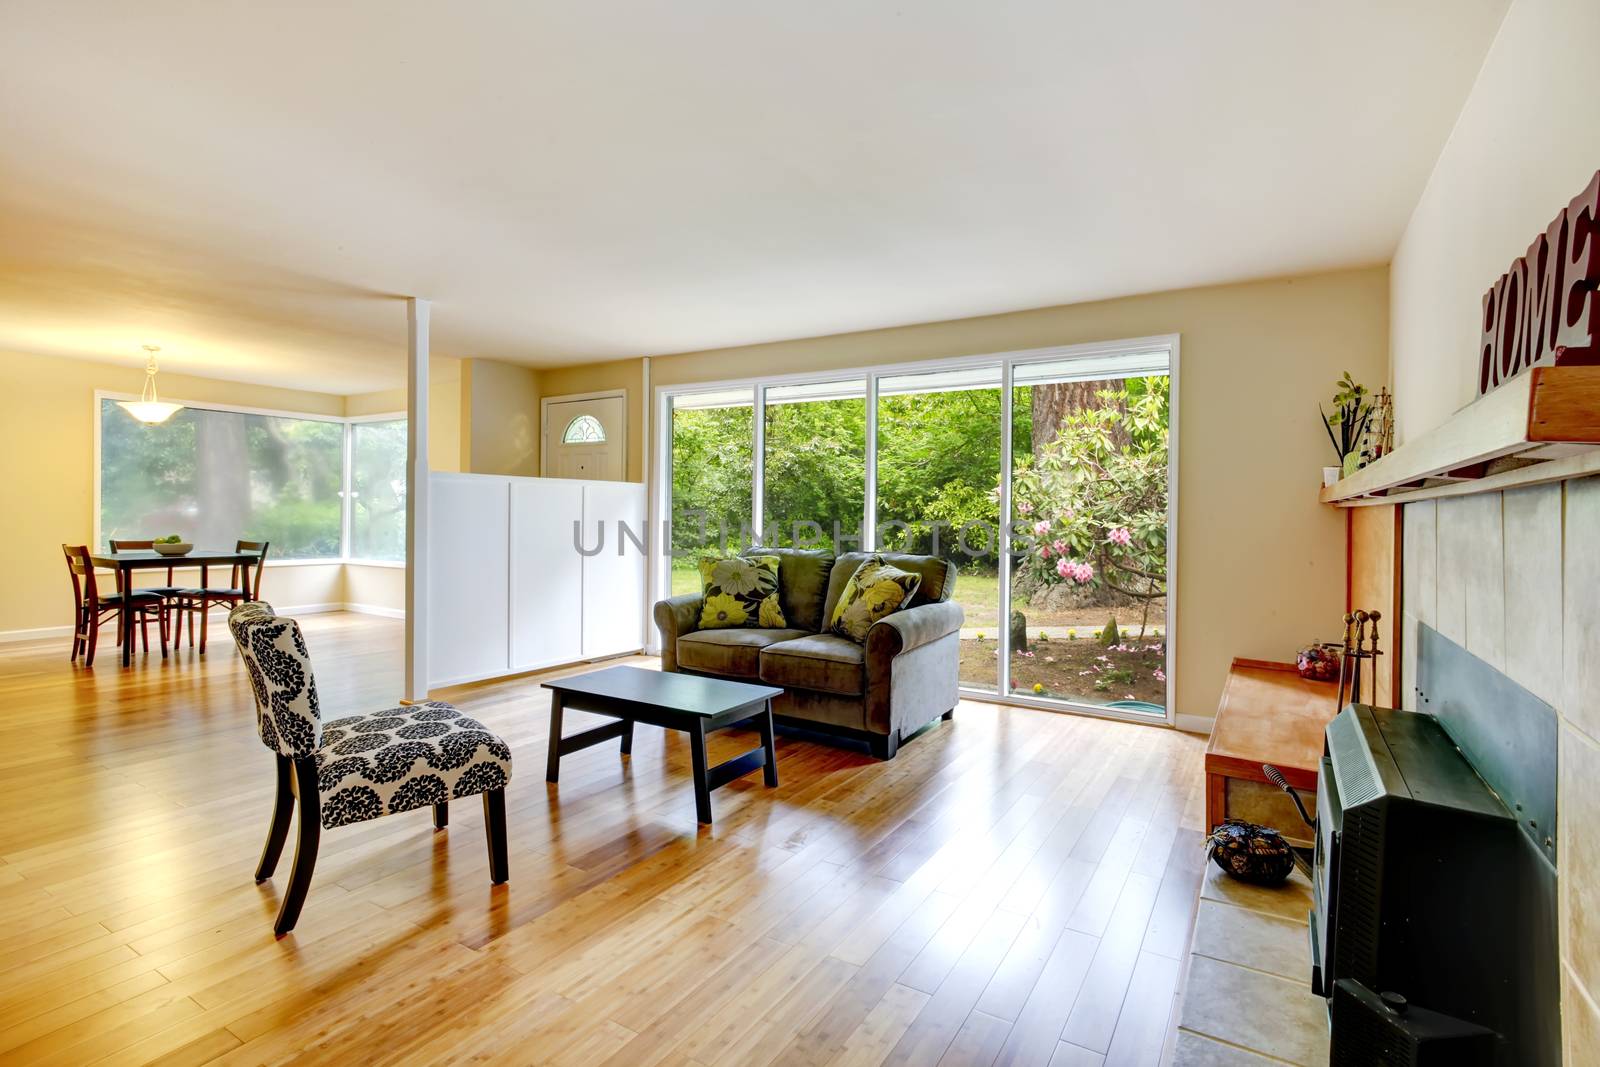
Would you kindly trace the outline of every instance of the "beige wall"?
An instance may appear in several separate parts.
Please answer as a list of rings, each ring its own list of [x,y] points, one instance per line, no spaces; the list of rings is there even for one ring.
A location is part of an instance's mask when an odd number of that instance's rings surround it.
[[[0,480],[12,505],[0,531],[0,633],[71,625],[71,593],[60,548],[61,543],[88,544],[93,536],[95,389],[138,394],[144,382],[143,367],[6,353],[0,354],[0,420],[7,426],[9,446],[0,451]],[[162,373],[159,382],[164,398],[331,415],[343,414],[343,397]],[[276,602],[291,605],[330,604],[343,600],[339,564],[271,567],[262,587]],[[198,580],[198,573],[178,581]]]
[[[429,359],[429,463],[432,470],[448,472],[462,471],[462,361],[454,358],[434,356]],[[408,408],[407,389],[401,388],[346,396],[340,413],[351,417],[378,414],[405,413]]]
[[[1212,287],[949,322],[651,359],[653,386],[804,371],[837,369],[1172,333],[1180,334],[1178,591],[1176,709],[1181,716],[1212,717],[1233,656],[1288,660],[1302,643],[1337,636],[1344,604],[1344,517],[1316,501],[1320,468],[1329,462],[1329,447],[1314,408],[1346,369],[1365,382],[1387,379],[1388,275],[1383,267],[1237,285]],[[542,372],[546,395],[638,384],[638,360]],[[630,390],[630,454],[638,441],[639,408]]]
[[[620,389],[626,392],[627,455],[626,480],[636,482],[643,480],[643,395],[642,376],[643,360],[638,358],[566,367],[540,369],[540,387],[542,396],[547,398]]]
[[[1557,484],[1416,503],[1404,507],[1402,704],[1415,708],[1417,624],[1426,624],[1504,674],[1556,709],[1559,720],[1558,835],[1563,1028],[1569,1065],[1600,1063],[1600,1014],[1594,994],[1600,990],[1600,662],[1593,653],[1600,644],[1600,558],[1593,549],[1600,541],[1600,476]]]
[[[1595,42],[1600,40],[1600,5],[1591,0],[1514,0],[1397,250],[1391,269],[1392,355],[1398,439],[1404,441],[1436,425],[1475,396],[1481,296],[1600,168],[1600,63],[1595,62]]]
[[[540,375],[534,368],[482,359],[461,360],[461,470],[465,472],[529,477],[539,475],[540,421]]]

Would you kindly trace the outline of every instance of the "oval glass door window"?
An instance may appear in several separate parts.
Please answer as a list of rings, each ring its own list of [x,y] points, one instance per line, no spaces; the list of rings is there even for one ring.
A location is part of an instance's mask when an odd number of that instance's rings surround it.
[[[563,433],[562,442],[566,444],[593,443],[605,442],[606,438],[604,429],[600,422],[592,416],[586,414],[577,416],[568,424]]]

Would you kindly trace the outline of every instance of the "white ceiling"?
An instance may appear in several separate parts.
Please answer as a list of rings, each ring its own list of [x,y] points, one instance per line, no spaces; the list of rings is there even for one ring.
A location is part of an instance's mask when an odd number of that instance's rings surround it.
[[[167,369],[346,393],[400,384],[405,330],[401,294],[434,299],[434,351],[544,365],[722,346],[958,317],[1389,259],[1501,18],[1507,0],[1210,0],[803,0],[668,0],[274,3],[4,1],[0,23],[0,349],[140,362],[140,342],[162,343]]]

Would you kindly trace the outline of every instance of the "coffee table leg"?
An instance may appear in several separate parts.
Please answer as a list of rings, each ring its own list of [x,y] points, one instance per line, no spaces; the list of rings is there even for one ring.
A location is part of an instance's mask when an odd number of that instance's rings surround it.
[[[625,724],[621,736],[620,750],[622,755],[631,755],[634,728],[635,724],[633,720],[624,720]]]
[[[764,775],[764,784],[771,789],[779,785],[775,751],[774,728],[772,713],[772,703],[770,699],[766,703],[764,711],[759,717],[759,730],[765,754]]]
[[[558,782],[559,776],[560,745],[563,721],[563,705],[561,693],[552,691],[551,696],[551,713],[547,765],[547,782],[554,783]]]
[[[693,768],[693,782],[698,822],[705,824],[712,823],[705,727],[703,723],[697,721],[688,731],[691,749]]]

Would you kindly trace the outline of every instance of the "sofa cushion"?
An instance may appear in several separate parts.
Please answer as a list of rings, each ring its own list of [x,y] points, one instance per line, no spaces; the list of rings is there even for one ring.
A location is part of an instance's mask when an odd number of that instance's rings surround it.
[[[734,628],[694,631],[678,638],[676,648],[677,663],[684,669],[732,677],[759,678],[759,656],[762,649],[777,642],[806,636],[805,631],[786,628]]]
[[[763,554],[723,558],[706,558],[699,561],[698,568],[703,588],[703,605],[699,625],[702,630],[732,627],[782,628],[787,626],[778,597],[779,567],[778,556]]]
[[[760,680],[772,685],[821,691],[858,696],[864,691],[864,648],[848,639],[830,634],[813,634],[771,645],[760,652]]]
[[[903,553],[881,553],[853,552],[840,555],[836,560],[829,579],[823,619],[831,619],[846,584],[862,563],[876,555],[896,568],[918,574],[921,578],[921,584],[905,608],[910,608],[933,602],[943,602],[950,598],[954,583],[954,569],[949,562],[937,556]]]
[[[858,644],[865,644],[869,628],[878,621],[909,603],[920,585],[921,575],[889,565],[879,556],[873,556],[861,564],[846,584],[831,616],[829,629],[833,633],[850,639]]]
[[[825,629],[824,605],[835,557],[827,550],[761,547],[747,550],[744,555],[773,555],[779,559],[778,593],[786,625],[814,632]]]

